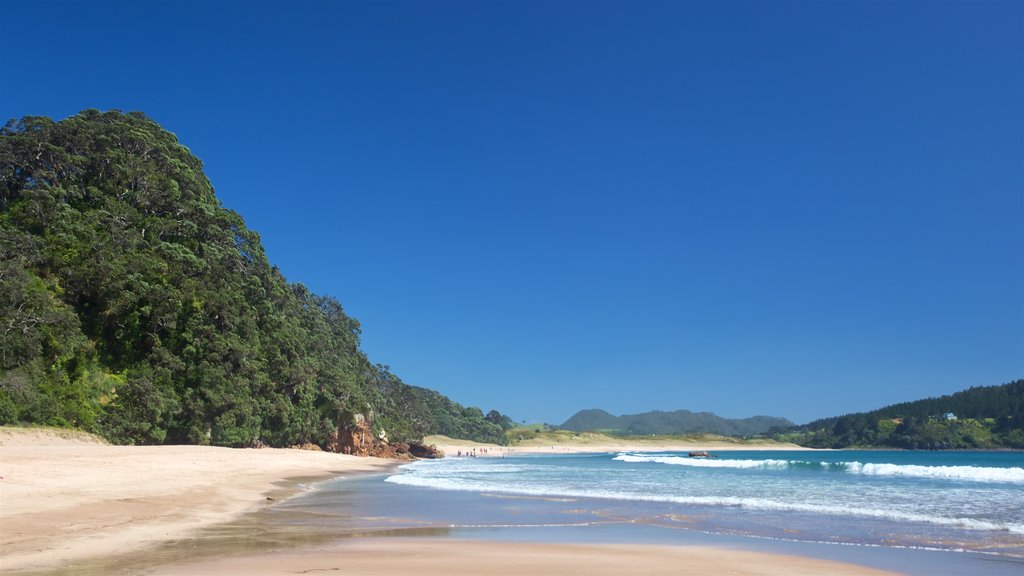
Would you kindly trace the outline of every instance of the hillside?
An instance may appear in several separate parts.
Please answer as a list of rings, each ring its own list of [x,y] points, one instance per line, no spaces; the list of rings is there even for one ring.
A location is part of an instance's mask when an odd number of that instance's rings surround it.
[[[222,206],[199,161],[174,136],[140,113],[89,111],[59,122],[39,116],[10,122],[0,132],[0,423],[37,423],[98,432],[116,443],[188,443],[232,446],[314,444],[335,447],[361,414],[375,437],[383,430],[391,440],[413,440],[433,432],[501,443],[504,431],[476,408],[466,408],[433,391],[406,385],[385,367],[371,362],[360,348],[360,326],[334,298],[314,294],[301,284],[288,282],[266,256],[258,234],[248,229],[240,215]]]
[[[1024,448],[1024,379],[998,386],[976,387],[949,395],[890,405],[870,412],[849,414],[815,421],[793,429],[790,433],[778,435],[777,438],[811,447],[828,448],[867,447],[888,447],[922,449]]]
[[[687,410],[680,410],[672,412],[655,411],[638,414],[615,416],[603,410],[591,409],[578,412],[559,427],[565,430],[581,432],[588,431],[604,431],[618,434],[635,435],[669,435],[706,433],[724,436],[747,436],[763,434],[774,428],[787,428],[793,426],[792,422],[783,418],[760,416],[742,419],[727,419],[708,412],[695,413]]]

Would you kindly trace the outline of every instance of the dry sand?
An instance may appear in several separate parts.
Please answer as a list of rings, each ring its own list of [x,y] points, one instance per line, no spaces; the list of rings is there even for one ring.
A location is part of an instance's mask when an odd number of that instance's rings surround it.
[[[356,472],[379,470],[395,464],[391,461],[303,450],[265,449],[236,449],[196,446],[110,446],[92,436],[42,429],[0,428],[0,547],[0,571],[55,568],[80,559],[117,553],[147,545],[187,537],[201,528],[220,523],[267,503],[267,497],[301,490],[301,483]]]
[[[0,428],[0,572],[52,571],[99,560],[196,535],[200,529],[219,524],[268,504],[267,495],[278,498],[301,490],[304,482],[360,471],[381,471],[395,464],[391,461],[298,450],[243,450],[192,446],[120,447],[103,444],[92,437],[49,431]],[[376,538],[349,538],[329,546],[288,549],[270,553],[248,552],[207,559],[171,560],[142,572],[163,575],[253,575],[322,573],[382,575],[527,574],[538,576],[550,574],[735,574],[739,575],[884,574],[854,565],[798,557],[702,547],[611,546],[472,541],[438,538]]]

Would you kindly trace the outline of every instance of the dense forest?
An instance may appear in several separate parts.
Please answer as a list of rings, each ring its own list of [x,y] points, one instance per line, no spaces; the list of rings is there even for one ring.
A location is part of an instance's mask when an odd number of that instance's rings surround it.
[[[170,133],[140,113],[89,111],[58,122],[41,116],[9,122],[0,133],[0,423],[35,423],[79,428],[100,433],[117,443],[190,443],[232,446],[314,444],[325,446],[361,414],[377,434],[383,430],[391,440],[414,440],[431,433],[503,444],[502,415],[461,406],[436,392],[405,384],[385,366],[372,363],[359,347],[360,325],[332,298],[287,281],[267,259],[259,237],[238,214],[221,206],[197,159]]]
[[[633,435],[669,435],[707,433],[728,436],[749,436],[762,434],[774,428],[788,427],[794,425],[790,421],[783,418],[759,416],[742,419],[727,419],[708,412],[695,413],[687,410],[667,411],[655,411],[639,414],[615,416],[602,409],[581,410],[560,426],[561,429],[580,432],[587,431],[598,431],[616,434]]]
[[[1024,379],[998,386],[975,387],[950,395],[891,405],[871,412],[851,414],[819,420],[776,434],[775,438],[818,448],[883,447],[915,449],[1024,449]]]

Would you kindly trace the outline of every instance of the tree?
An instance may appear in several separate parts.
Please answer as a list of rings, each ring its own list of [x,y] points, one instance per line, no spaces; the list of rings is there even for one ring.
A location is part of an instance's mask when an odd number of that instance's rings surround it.
[[[311,442],[326,446],[340,426],[356,413],[373,414],[393,439],[408,439],[446,431],[474,439],[500,438],[500,427],[485,421],[480,409],[463,407],[434,392],[406,385],[386,368],[372,364],[359,346],[359,323],[347,315],[338,301],[287,281],[269,261],[258,237],[237,213],[222,207],[198,160],[174,136],[141,113],[86,111],[60,122],[29,116],[0,129],[0,422],[35,422],[97,430],[120,443],[182,442],[242,446],[266,442],[275,445]]]
[[[496,410],[490,410],[484,418],[489,422],[499,425],[505,432],[515,426],[514,421],[509,417],[500,413]]]

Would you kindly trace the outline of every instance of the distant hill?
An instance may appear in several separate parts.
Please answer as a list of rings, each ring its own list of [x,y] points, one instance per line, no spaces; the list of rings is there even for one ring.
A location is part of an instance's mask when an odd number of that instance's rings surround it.
[[[984,449],[1003,448],[1024,449],[1024,379],[997,386],[975,387],[949,395],[890,405],[870,412],[849,414],[818,420],[793,429],[790,434],[779,434],[777,438],[819,448],[876,447],[889,447],[919,449]]]
[[[601,409],[589,409],[579,411],[559,427],[561,429],[579,432],[601,430],[615,430],[621,428],[621,418],[613,415]]]
[[[793,423],[785,418],[758,416],[742,419],[727,419],[708,412],[695,413],[687,410],[679,410],[671,412],[655,411],[638,414],[615,416],[603,410],[597,409],[581,410],[560,426],[561,429],[580,432],[598,430],[633,435],[665,435],[707,433],[725,436],[746,436],[763,434],[773,429],[793,427]]]

